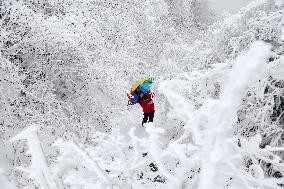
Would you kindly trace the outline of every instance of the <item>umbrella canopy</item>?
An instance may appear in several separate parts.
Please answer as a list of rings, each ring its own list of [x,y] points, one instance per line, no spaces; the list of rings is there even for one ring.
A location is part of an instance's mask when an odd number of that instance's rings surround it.
[[[127,95],[129,99],[129,103],[131,104],[135,104],[139,102],[139,98],[141,94],[142,93],[146,94],[150,89],[151,85],[153,81],[153,78],[148,77],[144,77],[133,84],[131,88],[131,92],[129,93],[127,93]]]
[[[145,77],[141,79],[134,83],[131,88],[131,91],[135,91],[138,87],[143,93],[143,88],[145,92],[147,90],[149,90],[151,86],[152,82],[153,79],[149,77]]]

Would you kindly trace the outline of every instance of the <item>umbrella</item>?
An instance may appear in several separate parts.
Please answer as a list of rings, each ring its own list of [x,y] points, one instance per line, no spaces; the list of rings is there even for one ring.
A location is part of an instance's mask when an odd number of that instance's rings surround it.
[[[131,92],[138,92],[147,93],[149,91],[152,84],[153,78],[147,77],[145,77],[141,79],[134,83],[131,88]]]
[[[129,99],[129,104],[134,104],[138,103],[140,94],[142,93],[146,94],[150,89],[153,79],[153,78],[148,77],[144,77],[133,84],[131,88],[131,92],[129,93],[127,93],[127,95]]]

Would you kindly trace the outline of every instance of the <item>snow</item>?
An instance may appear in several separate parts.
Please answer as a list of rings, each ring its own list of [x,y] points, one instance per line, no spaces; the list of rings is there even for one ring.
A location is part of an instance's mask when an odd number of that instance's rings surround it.
[[[0,183],[1,189],[15,189],[15,187],[9,182],[5,176],[3,176],[4,171],[2,170],[4,169],[0,168]]]
[[[29,148],[30,149],[26,152],[32,155],[32,159],[31,163],[30,170],[28,170],[30,178],[36,180],[38,185],[42,188],[45,189],[53,188],[56,189],[60,189],[62,188],[56,181],[49,169],[43,151],[40,140],[39,139],[37,134],[39,127],[36,125],[32,125],[22,132],[14,137],[9,141],[13,142],[19,140],[27,140]]]
[[[230,12],[232,14],[237,12],[241,8],[245,6],[253,0],[243,0],[235,1],[219,0],[209,0],[209,1],[216,10],[218,10],[218,12],[223,13],[225,11]]]
[[[284,132],[282,125],[284,119],[283,106],[284,67],[283,44],[283,0],[270,1],[260,0],[252,2],[235,14],[218,17],[205,0],[188,0],[80,1],[75,0],[49,1],[31,1],[19,0],[10,2],[2,1],[0,20],[1,29],[0,46],[1,50],[0,59],[0,189],[28,189],[32,188],[47,189],[170,189],[175,188],[212,189],[253,189],[257,188],[270,189],[282,189],[284,170],[283,140]],[[144,76],[155,77],[151,90],[155,92],[155,115],[153,124],[149,122],[142,126],[143,113],[139,104],[128,106],[126,94],[133,83]],[[243,2],[219,3],[229,9],[240,9],[235,5]]]
[[[284,1],[282,0],[275,0],[276,5],[280,7],[284,5]]]
[[[236,159],[236,152],[237,150],[234,144],[237,140],[230,133],[232,132],[233,126],[236,122],[236,115],[239,104],[241,103],[242,95],[249,84],[258,80],[264,73],[266,61],[271,54],[270,50],[271,46],[262,42],[256,42],[251,45],[250,50],[246,53],[243,54],[238,57],[233,65],[232,71],[228,74],[228,79],[220,95],[220,100],[216,101],[207,101],[203,110],[204,120],[204,134],[202,142],[201,154],[201,162],[202,168],[201,173],[201,177],[206,178],[206,182],[201,182],[199,186],[200,189],[211,187],[216,188],[222,188],[225,183],[222,183],[223,173],[230,170],[230,167],[234,167],[237,161],[231,164],[229,159]],[[225,139],[226,143],[223,142]]]

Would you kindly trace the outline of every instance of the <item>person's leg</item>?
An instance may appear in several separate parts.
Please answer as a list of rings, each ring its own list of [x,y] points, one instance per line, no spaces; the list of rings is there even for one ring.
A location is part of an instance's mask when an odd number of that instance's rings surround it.
[[[144,112],[144,119],[143,117],[142,125],[148,121],[149,113]]]
[[[153,121],[155,110],[149,113],[149,122],[153,122]]]

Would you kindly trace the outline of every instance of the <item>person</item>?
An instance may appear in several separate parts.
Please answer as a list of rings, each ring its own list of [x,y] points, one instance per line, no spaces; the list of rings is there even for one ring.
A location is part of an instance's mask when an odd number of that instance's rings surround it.
[[[149,122],[153,122],[154,115],[155,111],[153,99],[154,95],[155,94],[150,91],[149,90],[146,94],[142,93],[140,94],[138,102],[142,108],[144,113],[144,117],[142,121],[142,125],[143,127],[145,122],[146,123],[149,119]]]

